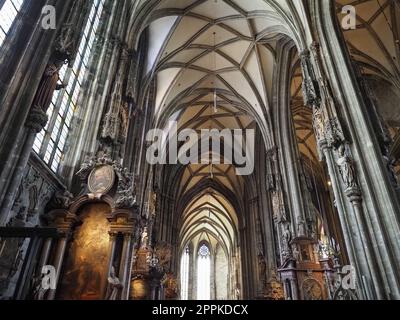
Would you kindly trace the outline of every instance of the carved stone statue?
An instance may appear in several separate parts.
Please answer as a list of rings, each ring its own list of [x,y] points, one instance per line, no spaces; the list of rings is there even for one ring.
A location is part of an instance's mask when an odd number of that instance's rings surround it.
[[[301,259],[301,255],[299,250],[297,246],[298,245],[296,245],[293,250],[293,258],[297,261],[299,262]]]
[[[305,236],[307,235],[306,224],[303,218],[300,218],[297,224],[297,229],[299,237],[300,236]]]
[[[107,300],[117,300],[120,292],[123,287],[118,277],[116,276],[114,267],[112,267],[110,272],[110,276],[108,277],[108,281],[110,288],[110,294]]]
[[[267,267],[265,258],[263,254],[259,253],[258,256],[259,274],[259,281],[261,282],[260,284],[263,290],[266,283],[266,273]]]
[[[313,109],[313,121],[314,129],[317,140],[318,141],[322,141],[320,140],[324,139],[325,129],[325,125],[323,113],[321,108],[315,107]]]
[[[141,248],[144,249],[148,248],[149,242],[148,244],[149,240],[148,230],[147,226],[145,226],[141,236]]]
[[[120,108],[121,127],[120,130],[121,139],[125,139],[128,133],[129,123],[130,118],[129,117],[129,106],[128,102],[124,102]]]
[[[339,168],[342,178],[344,184],[346,189],[349,189],[358,187],[356,173],[352,159],[346,154],[346,150],[345,145],[343,145],[343,144],[339,146],[338,151],[338,157],[337,164]]]
[[[290,229],[290,225],[287,223],[283,231],[282,237],[283,255],[285,258],[289,258],[292,254],[291,245],[292,237],[292,233]]]
[[[56,60],[56,61],[49,63],[43,75],[38,88],[33,102],[33,106],[38,107],[43,111],[46,112],[51,103],[54,91],[62,89],[65,85],[61,85],[57,82],[60,80],[59,73],[60,70],[64,64],[64,61]]]

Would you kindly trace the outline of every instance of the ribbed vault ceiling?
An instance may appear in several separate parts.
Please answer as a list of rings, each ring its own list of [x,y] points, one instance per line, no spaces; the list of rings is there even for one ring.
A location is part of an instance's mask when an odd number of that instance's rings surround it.
[[[375,74],[385,78],[400,89],[400,2],[396,0],[336,0],[340,20],[342,16],[341,12],[343,5],[352,5],[356,7],[357,21],[357,25],[355,30],[348,30],[344,32],[350,51],[353,56],[364,68],[364,73]]]
[[[181,251],[185,248],[188,243],[198,244],[205,241],[213,247],[218,243],[224,250],[227,256],[231,255],[236,245],[237,225],[238,223],[236,214],[230,203],[222,195],[210,190],[202,195],[195,199],[189,204],[182,217],[180,228]]]
[[[146,67],[147,85],[153,78],[156,83],[155,116],[158,127],[167,127],[167,121],[178,120],[179,130],[190,128],[199,132],[203,129],[254,129],[258,126],[261,132],[268,132],[271,127],[270,116],[274,72],[275,68],[276,42],[285,35],[294,36],[289,26],[291,21],[285,13],[290,11],[288,1],[240,0],[216,0],[180,1],[164,0],[141,6],[148,9],[146,17],[142,22],[141,29],[148,28],[149,47]],[[181,182],[178,194],[179,198],[205,180],[212,180],[220,184],[240,198],[244,191],[244,179],[236,175],[235,165],[198,165],[185,166],[180,173]],[[266,140],[272,138],[267,134]]]
[[[237,104],[247,111],[264,128],[270,126],[268,112],[270,108],[275,56],[275,42],[284,34],[295,37],[289,26],[291,22],[288,13],[292,5],[288,1],[240,0],[214,0],[180,1],[166,0],[164,1],[155,1],[147,5],[152,11],[148,14],[142,29],[149,27],[150,44],[146,70],[148,75],[148,80],[156,78],[157,84],[156,115],[159,119],[166,109],[168,114],[186,106],[208,91],[217,90],[219,104]]]
[[[393,138],[398,141],[400,124],[400,110],[398,102],[400,98],[400,1],[396,0],[365,0],[361,1],[347,0],[336,0],[339,19],[342,17],[341,8],[344,5],[352,5],[356,7],[357,21],[357,25],[355,30],[348,30],[343,32],[353,59],[357,61],[363,74],[370,76],[370,80],[369,84],[375,89],[374,93],[375,99],[379,101],[378,107],[380,114],[390,128]],[[382,81],[383,78],[387,82]]]

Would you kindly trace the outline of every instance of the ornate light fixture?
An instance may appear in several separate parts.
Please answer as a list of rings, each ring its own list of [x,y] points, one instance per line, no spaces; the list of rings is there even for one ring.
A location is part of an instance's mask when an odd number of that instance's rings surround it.
[[[213,42],[214,40],[213,49],[213,59],[214,77],[214,113],[216,113],[218,112],[217,105],[217,65],[216,58],[217,60],[216,45],[216,33],[214,30],[213,35]]]

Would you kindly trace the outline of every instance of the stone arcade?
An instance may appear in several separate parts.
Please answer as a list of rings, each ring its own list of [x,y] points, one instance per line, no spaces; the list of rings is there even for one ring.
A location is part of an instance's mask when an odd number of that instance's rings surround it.
[[[74,0],[0,0],[0,299],[67,300],[237,300],[246,299],[275,300],[400,299],[400,191],[398,181],[400,166],[400,2],[395,0]],[[200,153],[202,159],[222,159],[208,163],[149,163],[145,157],[150,144],[146,137],[154,128],[170,133],[170,123],[177,123],[177,135],[187,130],[199,134],[203,129],[227,133],[255,131],[254,173],[237,175],[238,161],[224,162],[228,149],[224,139],[214,148]],[[42,29],[43,6],[54,4],[56,29]],[[343,29],[343,6],[353,5],[356,13],[355,27]],[[184,151],[184,140],[176,142],[176,154]],[[183,314],[188,310],[164,310],[162,306],[156,311]],[[241,144],[237,154],[246,154],[246,145]],[[172,149],[164,148],[168,160]]]

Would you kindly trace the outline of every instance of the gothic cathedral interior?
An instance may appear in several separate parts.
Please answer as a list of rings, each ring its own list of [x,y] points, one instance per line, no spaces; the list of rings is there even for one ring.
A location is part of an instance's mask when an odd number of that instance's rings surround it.
[[[400,0],[385,0],[0,0],[0,300],[400,300],[400,32]]]

